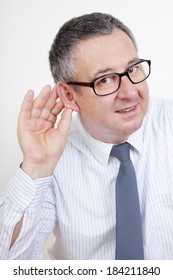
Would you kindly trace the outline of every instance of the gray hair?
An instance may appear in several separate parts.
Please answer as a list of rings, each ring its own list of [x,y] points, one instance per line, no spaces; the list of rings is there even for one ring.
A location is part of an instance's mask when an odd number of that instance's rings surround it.
[[[77,75],[76,71],[75,62],[74,51],[77,44],[82,40],[86,40],[93,37],[102,35],[111,34],[114,30],[119,29],[126,33],[132,41],[137,50],[137,45],[134,37],[132,33],[128,27],[123,23],[119,20],[108,14],[102,13],[92,13],[73,18],[65,23],[60,29],[55,38],[51,47],[49,54],[49,59],[50,67],[55,83],[59,81],[63,81],[74,80]]]

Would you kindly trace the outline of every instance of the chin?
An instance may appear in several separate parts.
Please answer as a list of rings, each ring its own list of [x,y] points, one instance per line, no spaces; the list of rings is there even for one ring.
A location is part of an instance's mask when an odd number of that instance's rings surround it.
[[[139,120],[132,123],[128,124],[124,127],[124,133],[127,135],[125,136],[130,136],[132,134],[136,131],[142,126],[143,120]]]

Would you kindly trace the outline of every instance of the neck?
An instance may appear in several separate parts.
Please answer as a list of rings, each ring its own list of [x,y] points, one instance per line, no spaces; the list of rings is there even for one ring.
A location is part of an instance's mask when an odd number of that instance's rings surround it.
[[[98,124],[97,129],[91,125],[88,125],[80,118],[81,123],[84,128],[89,135],[93,138],[97,140],[105,143],[114,144],[119,144],[124,142],[128,140],[129,135],[117,135],[119,134],[114,131],[112,132],[107,129],[102,127],[101,125],[100,128]]]

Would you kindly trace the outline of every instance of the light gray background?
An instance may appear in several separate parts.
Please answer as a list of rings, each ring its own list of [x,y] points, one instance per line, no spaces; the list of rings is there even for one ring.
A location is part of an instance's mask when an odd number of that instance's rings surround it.
[[[103,12],[110,13],[121,20],[131,28],[138,42],[140,58],[152,59],[152,74],[149,80],[150,94],[157,97],[172,98],[173,94],[172,83],[173,77],[172,73],[173,57],[173,42],[172,38],[173,16],[172,0],[89,0],[85,1],[77,0],[55,0],[0,0],[0,189],[4,187],[8,179],[15,171],[17,167],[22,160],[22,156],[18,144],[16,132],[17,117],[23,97],[27,90],[31,88],[38,94],[41,88],[46,84],[54,85],[49,69],[48,58],[48,52],[55,36],[60,26],[67,20],[74,16],[78,16],[84,13],[96,12]]]

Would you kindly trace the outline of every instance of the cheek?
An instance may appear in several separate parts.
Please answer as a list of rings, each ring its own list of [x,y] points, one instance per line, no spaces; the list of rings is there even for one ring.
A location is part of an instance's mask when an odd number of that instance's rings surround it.
[[[106,100],[103,99],[103,97],[99,97],[95,95],[94,96],[92,95],[89,96],[89,93],[86,93],[80,96],[81,97],[76,98],[76,101],[79,107],[82,114],[90,115],[94,115],[101,114],[108,105],[107,106]]]
[[[112,124],[112,118],[115,118],[114,111],[115,111],[114,106],[115,100],[115,96],[111,95],[102,97],[100,97],[91,92],[87,91],[88,92],[84,92],[80,95],[76,95],[76,101],[80,109],[79,114],[82,120],[86,122],[90,122],[92,126],[95,123],[102,125],[100,126],[106,125],[106,126],[111,122]]]
[[[148,86],[146,82],[144,82],[143,86],[141,83],[141,87],[139,86],[138,90],[139,96],[141,99],[141,105],[144,112],[145,114],[148,108],[149,98],[149,90]]]
[[[148,86],[146,92],[145,90],[143,101],[144,99],[143,104],[143,108],[145,115],[148,109],[149,99],[149,93]]]
[[[91,119],[96,120],[104,118],[104,106],[98,102],[96,103],[89,103],[88,101],[88,103],[81,107],[81,113],[85,116]]]

